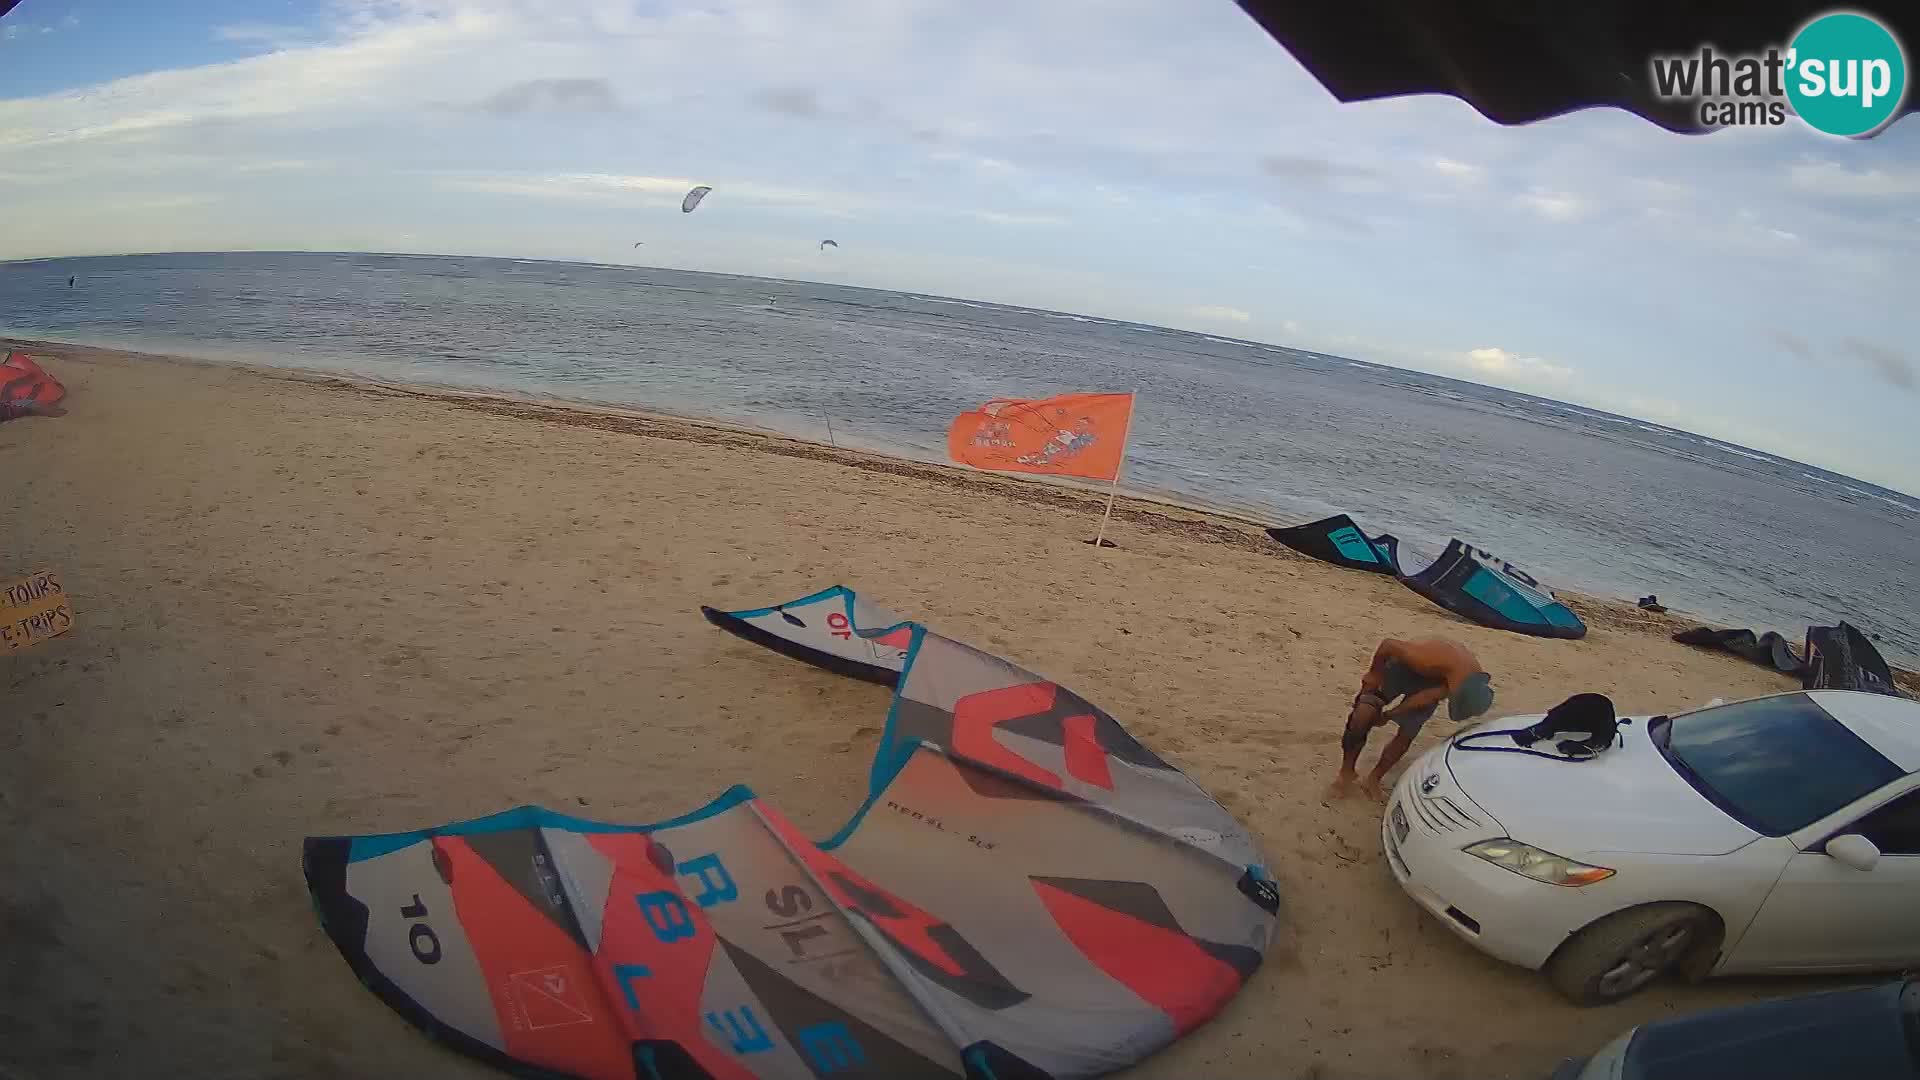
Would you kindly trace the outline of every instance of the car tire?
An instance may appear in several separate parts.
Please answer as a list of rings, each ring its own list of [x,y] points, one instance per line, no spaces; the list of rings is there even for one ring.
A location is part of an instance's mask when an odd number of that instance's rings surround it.
[[[1556,989],[1577,1005],[1588,1006],[1610,1004],[1632,996],[1662,976],[1681,968],[1711,932],[1714,924],[1712,913],[1692,903],[1659,902],[1620,911],[1602,918],[1576,933],[1560,946],[1546,964],[1545,973]]]

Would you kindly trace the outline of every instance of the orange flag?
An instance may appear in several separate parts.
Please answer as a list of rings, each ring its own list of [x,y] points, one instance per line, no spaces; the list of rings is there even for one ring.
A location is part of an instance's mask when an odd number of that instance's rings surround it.
[[[955,418],[948,435],[949,454],[953,461],[985,470],[1053,474],[1117,482],[1131,419],[1134,394],[1068,394],[1040,400],[999,399]]]

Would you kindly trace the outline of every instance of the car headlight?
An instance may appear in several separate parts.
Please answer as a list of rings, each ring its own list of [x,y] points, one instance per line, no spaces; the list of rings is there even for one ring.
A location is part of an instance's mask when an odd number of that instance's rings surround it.
[[[1471,845],[1463,849],[1467,853],[1508,870],[1545,883],[1573,887],[1588,885],[1613,876],[1613,869],[1581,863],[1508,838],[1496,838]]]

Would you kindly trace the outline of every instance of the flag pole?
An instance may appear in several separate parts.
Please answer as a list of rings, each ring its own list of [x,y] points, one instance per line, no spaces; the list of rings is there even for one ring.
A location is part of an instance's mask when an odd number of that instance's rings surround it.
[[[1130,439],[1133,408],[1137,401],[1137,391],[1129,393],[1130,400],[1127,429],[1123,436],[1120,455],[1110,487],[1109,495],[1094,544],[1097,551],[1104,545],[1104,532],[1109,522],[1117,493],[1118,480],[1124,465],[1126,450]]]

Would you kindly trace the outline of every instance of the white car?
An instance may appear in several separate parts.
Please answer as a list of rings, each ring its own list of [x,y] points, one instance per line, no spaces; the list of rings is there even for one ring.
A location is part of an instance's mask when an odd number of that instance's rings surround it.
[[[1463,730],[1410,765],[1392,792],[1381,828],[1388,862],[1403,890],[1466,941],[1501,960],[1544,972],[1565,995],[1583,1005],[1621,1000],[1670,970],[1692,975],[1889,970],[1920,965],[1920,702],[1858,692],[1812,691],[1775,695],[1676,715],[1627,718],[1620,727],[1621,742],[1587,761],[1559,761],[1518,753],[1472,751],[1458,741],[1469,733],[1529,726],[1540,717],[1512,717]],[[1472,746],[1514,745],[1498,735],[1473,739]]]

